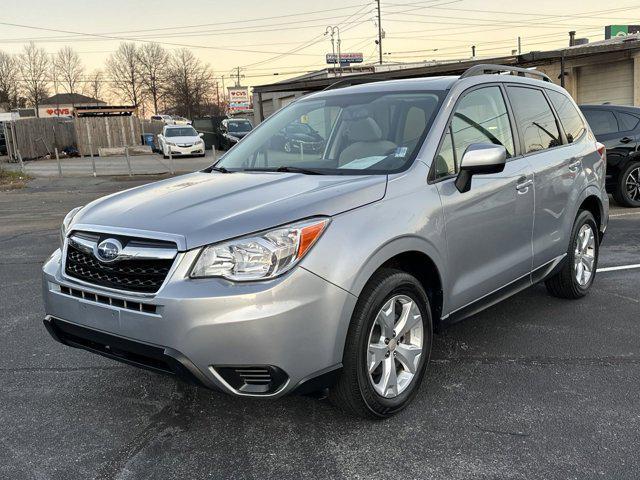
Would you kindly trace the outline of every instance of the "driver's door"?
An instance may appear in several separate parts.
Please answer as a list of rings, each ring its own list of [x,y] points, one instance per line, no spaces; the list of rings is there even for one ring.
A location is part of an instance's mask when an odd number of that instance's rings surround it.
[[[473,313],[474,308],[499,299],[501,291],[509,292],[529,285],[532,257],[532,236],[534,204],[533,174],[527,159],[520,156],[516,130],[501,87],[496,84],[467,91],[457,104],[435,162],[435,181],[442,201],[448,252],[448,284],[449,300],[446,313]],[[474,175],[470,191],[461,194],[454,184],[459,165],[466,148],[473,143],[501,144],[506,148],[508,157],[504,171],[499,174]]]

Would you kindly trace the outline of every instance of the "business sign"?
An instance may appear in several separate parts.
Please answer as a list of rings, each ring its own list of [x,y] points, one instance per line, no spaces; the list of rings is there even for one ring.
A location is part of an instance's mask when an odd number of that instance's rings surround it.
[[[251,109],[250,97],[248,87],[228,87],[229,101],[229,111],[230,113],[247,111]]]
[[[61,105],[62,106],[44,106],[39,108],[39,118],[54,117],[67,117],[72,116],[73,112],[73,107],[69,106],[65,106]]]
[[[340,53],[340,65],[348,65],[352,63],[363,63],[364,59],[362,53]],[[334,64],[338,63],[338,54],[328,53],[326,55],[326,64]]]
[[[610,39],[614,37],[626,36],[632,34],[640,33],[640,25],[610,25],[605,27],[605,39]]]

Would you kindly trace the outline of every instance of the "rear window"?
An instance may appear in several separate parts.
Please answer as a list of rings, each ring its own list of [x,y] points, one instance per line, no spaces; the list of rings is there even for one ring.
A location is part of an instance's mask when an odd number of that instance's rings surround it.
[[[571,143],[580,137],[586,129],[581,116],[571,99],[564,94],[556,91],[548,90],[547,92],[552,103],[559,117],[569,143]]]
[[[603,135],[618,132],[618,124],[615,116],[612,111],[606,110],[584,110],[585,116],[595,135]]]
[[[509,94],[514,110],[515,116],[524,140],[524,153],[528,153],[535,152],[555,147],[561,145],[560,133],[553,113],[542,91],[537,89],[521,87],[512,87],[508,87]]]

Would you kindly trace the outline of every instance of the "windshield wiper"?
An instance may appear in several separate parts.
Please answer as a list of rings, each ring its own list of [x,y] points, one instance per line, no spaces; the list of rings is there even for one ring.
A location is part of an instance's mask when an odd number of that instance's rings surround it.
[[[222,173],[231,173],[233,172],[229,170],[224,167],[221,166],[221,167],[212,166],[208,168],[205,171],[209,173],[212,171],[216,171]]]
[[[312,175],[322,175],[326,174],[317,170],[299,167],[291,166],[281,166],[274,171],[281,172],[294,173],[298,173]]]

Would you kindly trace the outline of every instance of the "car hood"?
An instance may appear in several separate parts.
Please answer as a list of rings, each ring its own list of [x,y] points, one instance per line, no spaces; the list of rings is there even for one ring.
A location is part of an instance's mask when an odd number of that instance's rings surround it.
[[[386,191],[387,177],[383,175],[363,176],[344,176],[306,175],[295,173],[260,172],[212,173],[197,172],[116,193],[90,203],[75,216],[72,228],[79,230],[84,228],[131,229],[175,235],[184,239],[180,247],[189,249],[270,228],[308,217],[323,215],[331,216],[382,199]]]
[[[180,144],[187,143],[193,143],[197,142],[200,138],[199,136],[177,136],[175,137],[165,137],[167,141]]]

